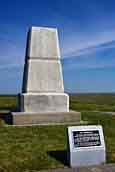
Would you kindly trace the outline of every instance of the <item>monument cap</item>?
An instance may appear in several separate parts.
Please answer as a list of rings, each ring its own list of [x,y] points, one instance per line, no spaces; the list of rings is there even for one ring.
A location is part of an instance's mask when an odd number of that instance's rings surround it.
[[[55,28],[39,27],[32,27],[29,29],[29,33],[28,36],[29,36],[27,44],[27,49],[26,56],[30,59],[55,59],[60,58],[59,42],[58,37],[57,29]]]

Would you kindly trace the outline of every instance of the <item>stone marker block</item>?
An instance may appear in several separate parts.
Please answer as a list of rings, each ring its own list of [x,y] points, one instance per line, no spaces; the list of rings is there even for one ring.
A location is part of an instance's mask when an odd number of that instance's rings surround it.
[[[79,123],[81,119],[81,115],[80,112],[75,112],[71,111],[69,112],[53,112],[47,113],[49,112],[45,113],[44,111],[44,113],[28,112],[13,112],[12,115],[12,123],[15,125],[22,125],[39,124],[58,124],[62,123],[61,124],[65,123],[68,124],[73,123],[71,124],[75,123]]]
[[[27,63],[28,68],[28,72],[26,78],[26,92],[35,93],[49,93],[47,92],[54,93],[62,93],[64,92],[63,83],[63,79],[62,74],[60,61],[48,60],[29,60],[28,65]]]
[[[57,29],[52,28],[38,27],[32,27],[28,32],[26,52],[23,80],[22,92],[19,97],[19,106],[20,112],[12,112],[12,116],[13,124],[17,125],[34,124],[44,123],[48,122],[48,123],[52,122],[54,123],[71,121],[80,122],[80,112],[76,112],[76,114],[73,114],[69,113],[69,97],[68,95],[64,93],[64,87],[63,82],[62,69],[60,60],[60,56],[59,43],[58,38]]]
[[[45,112],[68,112],[69,110],[69,96],[65,94],[61,93],[60,94],[58,93],[59,94],[53,93],[38,93],[40,94],[33,93],[29,93],[27,94],[23,94],[20,96],[21,108],[21,112],[40,112],[38,113]]]
[[[20,110],[26,112],[50,112],[68,112],[69,110],[69,99],[68,95],[64,93],[63,79],[60,58],[59,44],[58,40],[57,29],[52,28],[32,27],[29,32],[28,35],[27,47],[24,71],[23,84],[23,92],[20,97]]]
[[[27,53],[28,58],[33,59],[42,59],[40,58],[44,59],[46,58],[49,59],[56,59],[60,58],[59,44],[58,39],[57,29],[52,28],[40,27],[32,27],[29,34],[28,48]]]
[[[80,126],[68,127],[68,160],[70,164],[71,167],[82,166],[93,165],[97,165],[105,162],[106,158],[105,148],[105,144],[104,139],[102,127],[99,125],[91,125],[87,126]]]

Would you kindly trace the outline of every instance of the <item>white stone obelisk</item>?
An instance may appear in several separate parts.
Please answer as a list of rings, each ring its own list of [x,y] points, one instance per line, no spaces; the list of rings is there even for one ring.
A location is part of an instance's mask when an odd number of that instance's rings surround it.
[[[64,93],[64,87],[63,83],[62,70],[60,60],[60,53],[59,46],[57,29],[52,28],[38,27],[33,27],[29,30],[28,35],[26,53],[24,72],[23,83],[23,92],[20,97],[20,108],[21,112],[53,112],[68,112],[69,110],[69,97],[68,95]]]

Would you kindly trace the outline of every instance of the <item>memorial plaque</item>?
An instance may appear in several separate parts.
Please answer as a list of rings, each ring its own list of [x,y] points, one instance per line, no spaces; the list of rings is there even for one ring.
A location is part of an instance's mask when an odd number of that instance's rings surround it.
[[[104,140],[103,131],[102,127],[99,125],[90,125],[88,126],[80,126],[68,127],[68,160],[71,167],[86,165],[97,165],[105,162],[106,157],[105,150],[105,144]]]
[[[90,131],[73,131],[73,138],[74,146],[75,148],[80,147],[85,147],[96,146],[100,146],[101,144],[99,132],[98,130],[94,130]]]

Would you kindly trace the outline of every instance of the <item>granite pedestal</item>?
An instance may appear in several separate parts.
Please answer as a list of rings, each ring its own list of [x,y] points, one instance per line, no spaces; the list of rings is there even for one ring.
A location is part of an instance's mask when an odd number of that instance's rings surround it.
[[[38,93],[40,94],[34,93],[29,93],[25,94],[22,94],[20,97],[21,107],[20,105],[21,109],[21,112],[40,112],[38,113],[45,112],[68,112],[69,110],[69,104],[68,102],[69,96],[65,94],[61,93],[60,94],[58,93]]]
[[[12,118],[13,116],[12,121],[13,125],[32,125],[30,124],[34,125],[38,124],[42,125],[47,124],[71,124],[69,123],[74,124],[79,123],[81,119],[81,115],[80,112],[73,112],[69,111],[71,112],[49,112],[51,113],[46,112],[42,113],[30,112],[26,113],[28,112],[13,112],[12,114]]]

